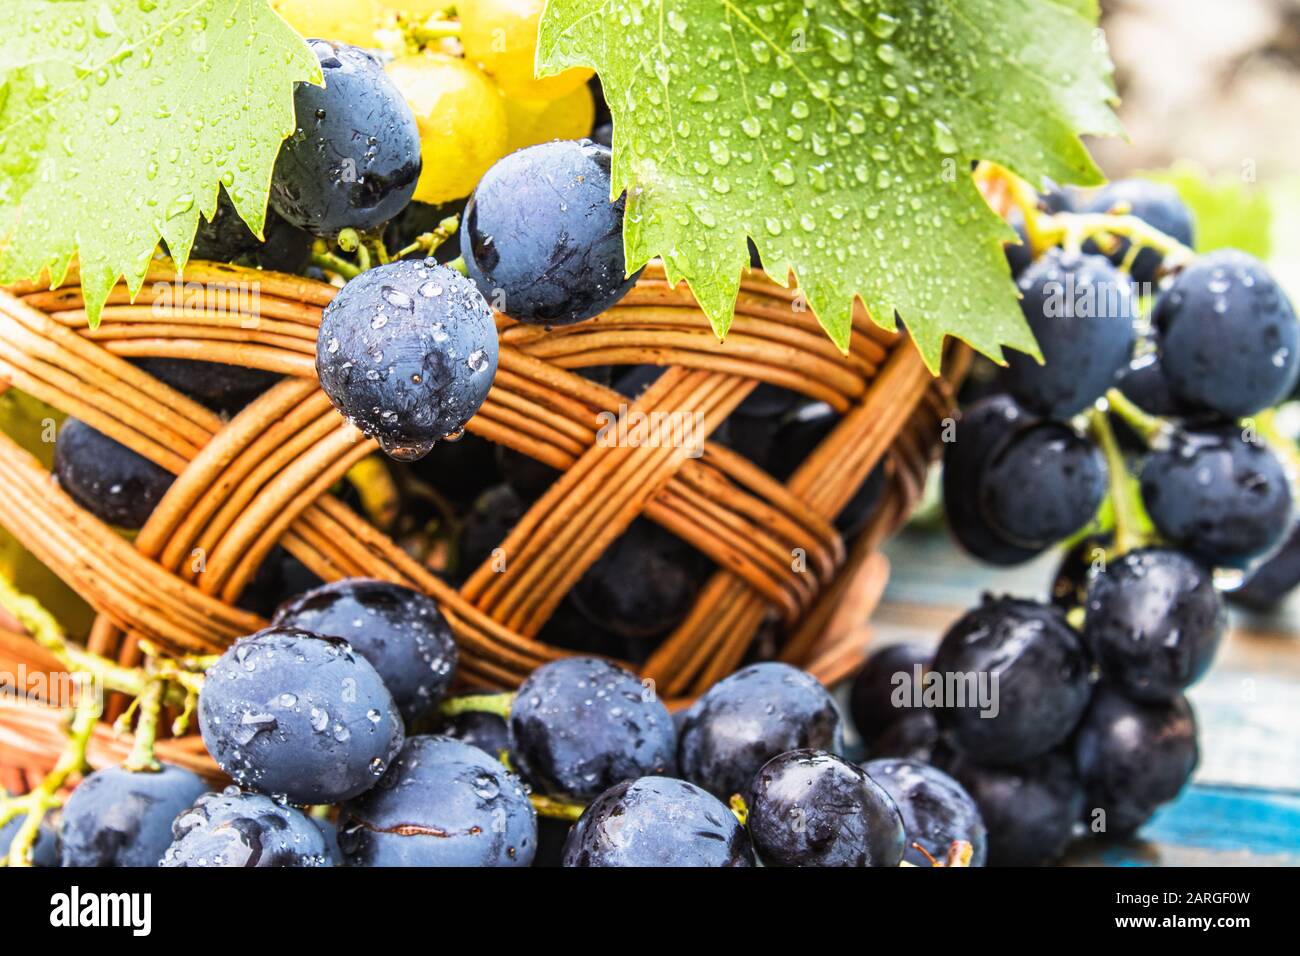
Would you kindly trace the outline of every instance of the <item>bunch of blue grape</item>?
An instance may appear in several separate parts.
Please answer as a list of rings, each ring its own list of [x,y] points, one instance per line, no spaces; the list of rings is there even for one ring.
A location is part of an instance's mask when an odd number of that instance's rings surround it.
[[[1195,255],[1193,218],[1172,189],[1136,179],[1106,186],[1079,208],[1081,214],[1134,217],[1150,230],[1094,229],[1077,249],[1008,247],[1009,261],[1044,360],[1009,352],[1006,368],[984,379],[945,439],[943,489],[949,528],[962,548],[985,563],[1019,565],[1063,543],[1067,546],[1048,602],[989,597],[950,628],[936,651],[893,647],[870,659],[854,684],[854,716],[870,750],[883,758],[921,759],[942,768],[964,785],[983,813],[991,863],[1038,863],[1056,859],[1081,834],[1129,837],[1183,788],[1198,762],[1196,723],[1183,692],[1209,669],[1227,624],[1222,589],[1258,579],[1254,600],[1263,605],[1300,580],[1289,540],[1294,537],[1293,494],[1286,459],[1295,449],[1265,426],[1275,407],[1291,399],[1300,376],[1300,322],[1279,283],[1256,258],[1230,249]],[[1077,195],[1055,192],[1039,200],[1048,224],[1070,221]],[[958,700],[964,682],[997,676],[988,700]],[[936,687],[937,702],[890,695],[903,684]]]

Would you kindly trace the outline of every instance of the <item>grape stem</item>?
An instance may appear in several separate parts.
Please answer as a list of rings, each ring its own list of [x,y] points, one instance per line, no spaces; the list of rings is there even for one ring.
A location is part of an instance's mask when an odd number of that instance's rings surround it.
[[[1127,475],[1127,464],[1115,436],[1106,412],[1097,407],[1088,411],[1089,430],[1103,453],[1107,466],[1109,491],[1114,517],[1114,545],[1112,550],[1115,555],[1125,554],[1141,544],[1141,536],[1137,529],[1138,525],[1137,516],[1133,513],[1125,479]]]
[[[494,714],[504,719],[509,719],[511,705],[515,695],[511,692],[465,695],[446,699],[439,704],[439,713],[446,718],[466,713],[485,713]]]
[[[448,20],[435,16],[422,23],[411,26],[408,31],[408,36],[419,45],[423,46],[445,38],[460,38],[462,31],[461,22]]]
[[[145,692],[137,699],[138,713],[132,750],[123,765],[127,770],[157,772],[161,767],[154,754],[154,749],[163,696],[165,689],[165,682],[161,680],[152,680],[146,685]]]
[[[575,821],[581,816],[585,809],[584,805],[561,800],[538,794],[530,794],[529,799],[539,816],[562,820]]]
[[[70,777],[86,769],[86,750],[101,712],[99,696],[92,690],[93,683],[87,675],[76,675],[77,697],[70,724],[67,743],[52,771],[29,794],[0,801],[0,826],[22,814],[26,815],[10,845],[4,864],[15,867],[28,867],[32,865],[31,850],[39,833],[40,826],[48,810],[61,805],[57,793]]]
[[[749,810],[747,804],[742,795],[737,793],[731,796],[728,803],[729,807],[742,827],[747,824]]]
[[[1032,255],[1035,259],[1046,249],[1058,244],[1070,252],[1078,253],[1087,239],[1109,237],[1112,245],[1115,238],[1128,238],[1132,244],[1122,268],[1129,269],[1141,248],[1151,248],[1161,253],[1166,269],[1175,270],[1194,257],[1194,251],[1177,240],[1129,213],[1129,207],[1117,206],[1109,213],[1080,213],[1066,212],[1051,214],[1040,208],[1038,195],[1029,183],[1004,168],[992,165],[985,176],[1004,181],[1012,200],[1022,213]]]
[[[361,270],[357,265],[330,252],[313,250],[311,257],[312,264],[323,270],[337,274],[347,281],[361,274]]]
[[[1149,447],[1171,428],[1161,419],[1146,412],[1130,399],[1119,388],[1111,388],[1106,395],[1107,402],[1111,411],[1120,417],[1143,441]]]

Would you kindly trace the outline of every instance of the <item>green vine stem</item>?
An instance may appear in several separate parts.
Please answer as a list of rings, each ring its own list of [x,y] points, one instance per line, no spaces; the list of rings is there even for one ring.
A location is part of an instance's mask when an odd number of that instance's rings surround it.
[[[153,680],[147,685],[144,693],[137,699],[139,716],[136,721],[134,739],[131,752],[123,765],[128,771],[159,771],[161,767],[154,754],[154,749],[165,687],[163,680]]]
[[[1078,252],[1087,239],[1097,239],[1102,244],[1109,244],[1106,238],[1128,238],[1132,244],[1122,268],[1128,271],[1141,248],[1150,248],[1160,252],[1168,269],[1178,269],[1194,256],[1194,251],[1177,240],[1129,214],[1130,210],[1120,206],[1108,213],[1082,213],[1066,212],[1051,214],[1040,208],[1037,193],[1030,184],[1006,170],[995,167],[987,175],[1003,180],[1013,201],[1024,217],[1025,227],[1032,254],[1036,257],[1048,248],[1058,244],[1071,252]]]
[[[1144,411],[1117,388],[1111,388],[1107,393],[1106,398],[1109,408],[1131,428],[1143,441],[1148,447],[1158,443],[1161,438],[1169,433],[1171,427],[1163,420]]]
[[[48,810],[60,805],[57,793],[70,777],[86,769],[86,752],[95,727],[101,714],[101,700],[93,689],[93,680],[87,675],[76,675],[77,697],[68,735],[68,741],[55,766],[29,794],[4,800],[0,812],[0,825],[23,813],[26,817],[11,842],[5,862],[7,866],[22,867],[32,866],[31,851],[39,832],[41,824]]]
[[[515,695],[511,692],[464,695],[443,700],[439,706],[439,713],[446,718],[473,712],[494,714],[508,721],[512,702]]]
[[[1128,472],[1127,462],[1115,436],[1106,412],[1096,407],[1088,411],[1089,431],[1102,451],[1107,464],[1109,491],[1114,517],[1114,544],[1111,550],[1114,555],[1124,554],[1143,544],[1139,518],[1133,512],[1126,479]]]
[[[584,805],[560,800],[542,795],[530,793],[529,798],[539,816],[563,820],[576,821],[586,809]]]
[[[453,215],[440,221],[433,231],[420,234],[408,245],[393,255],[393,259],[400,259],[419,252],[430,255],[455,235],[459,227],[459,215]]]

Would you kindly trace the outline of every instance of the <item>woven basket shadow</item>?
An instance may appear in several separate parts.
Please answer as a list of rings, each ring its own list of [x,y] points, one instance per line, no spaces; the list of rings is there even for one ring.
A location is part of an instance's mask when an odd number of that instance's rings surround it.
[[[584,570],[640,515],[658,524],[710,557],[718,569],[702,587],[688,616],[638,670],[670,701],[689,699],[734,670],[770,617],[780,618],[778,656],[832,683],[853,669],[871,635],[866,625],[889,573],[877,546],[906,519],[917,500],[967,358],[964,347],[950,349],[943,378],[932,378],[906,336],[882,330],[858,307],[847,357],[834,348],[796,293],[755,272],[743,282],[732,332],[720,345],[686,286],[671,287],[653,262],[621,304],[592,321],[549,331],[500,318],[501,359],[492,392],[467,429],[563,472],[504,540],[505,571],[484,565],[453,590],[328,491],[374,445],[339,416],[317,384],[313,355],[321,311],[338,289],[303,278],[205,263],[187,265],[182,296],[172,264],[159,261],[134,305],[124,285],[113,290],[97,329],[89,330],[77,274],[53,291],[32,282],[0,291],[0,388],[15,387],[71,414],[178,476],[135,541],[129,541],[75,504],[33,456],[0,434],[0,523],[99,612],[88,647],[130,665],[139,663],[141,638],[175,654],[212,653],[267,624],[234,603],[277,542],[326,581],[357,575],[401,582],[433,595],[451,620],[461,648],[460,676],[465,685],[512,688],[537,666],[568,653],[535,637]],[[705,442],[698,458],[668,443],[613,443],[597,438],[604,414],[629,400],[575,373],[582,367],[654,363],[668,369],[632,407],[646,413],[701,415],[706,436],[762,381],[829,403],[843,418],[784,484],[718,443]],[[126,361],[141,356],[199,359],[269,370],[285,377],[228,422]],[[7,697],[0,704],[0,764],[12,778],[48,769],[62,747],[59,710]],[[831,522],[880,460],[887,460],[888,489],[867,530],[847,549]],[[2,632],[0,662],[58,670],[51,658],[22,634]],[[161,742],[162,756],[211,773],[201,742],[193,737]],[[120,759],[127,745],[103,727],[91,748],[91,763]]]

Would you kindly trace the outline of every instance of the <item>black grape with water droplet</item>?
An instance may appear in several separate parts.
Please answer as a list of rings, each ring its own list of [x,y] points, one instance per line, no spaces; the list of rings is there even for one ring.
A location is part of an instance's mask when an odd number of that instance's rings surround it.
[[[351,280],[324,311],[317,342],[316,365],[322,387],[340,412],[366,434],[374,436],[387,454],[400,460],[412,460],[427,454],[438,441],[460,432],[486,399],[496,373],[499,347],[493,314],[475,287],[460,274],[427,261],[402,260],[372,269]]]
[[[1121,209],[1188,247],[1194,246],[1194,225],[1191,212],[1172,186],[1141,179],[1127,179],[1113,182],[1098,190],[1081,211],[1085,213],[1107,214]],[[1150,247],[1145,247],[1135,256],[1130,272],[1135,282],[1153,283],[1163,260],[1163,254]],[[1118,237],[1118,243],[1108,257],[1117,267],[1127,260],[1131,247],[1131,240],[1126,237]],[[1085,242],[1084,252],[1100,253],[1098,244],[1090,239]]]
[[[54,460],[54,473],[62,487],[77,504],[110,525],[133,530],[143,526],[175,480],[172,473],[77,419],[67,418],[58,430]]]
[[[339,818],[339,844],[350,866],[393,867],[521,867],[530,865],[537,848],[537,815],[520,780],[495,758],[469,743],[443,736],[415,736],[408,739],[390,769],[373,789],[341,806]]]
[[[563,866],[579,868],[612,867],[751,867],[755,864],[748,834],[728,807],[713,796],[689,782],[658,776],[648,776],[614,785],[591,802],[568,835],[563,850]]]
[[[172,822],[181,812],[191,807],[210,788],[204,780],[193,772],[164,763],[159,771],[133,771],[120,766],[105,767],[86,776],[69,797],[61,813],[61,864],[66,867],[156,867],[173,841]]]
[[[975,802],[960,784],[946,773],[921,761],[905,759],[875,759],[861,765],[864,770],[893,800],[902,816],[906,837],[905,861],[917,866],[930,866],[932,862],[912,844],[918,844],[935,859],[942,861],[954,841],[962,841],[971,844],[970,866],[983,867],[987,859],[987,832]]]
[[[1112,688],[1100,687],[1074,741],[1074,755],[1086,794],[1087,813],[1104,811],[1104,832],[1109,836],[1125,836],[1137,830],[1161,805],[1176,798],[1190,778],[1199,760],[1196,721],[1191,707],[1181,694],[1165,702],[1135,701]]]
[[[323,636],[343,638],[375,668],[405,719],[410,720],[428,711],[443,698],[453,679],[458,654],[451,629],[435,601],[421,592],[391,582],[352,578],[328,584],[295,598],[277,611],[273,621],[274,626],[299,628]]]
[[[977,401],[962,411],[951,439],[943,444],[942,488],[948,527],[962,548],[983,562],[1006,566],[1024,563],[1037,555],[1041,549],[1030,549],[1012,543],[988,523],[981,508],[979,490],[989,459],[1002,440],[1034,418],[1009,395],[993,395]]]
[[[334,803],[358,795],[374,785],[399,750],[404,736],[402,721],[392,697],[373,666],[341,639],[323,637],[296,628],[272,627],[236,642],[208,669],[198,705],[199,726],[205,746],[222,770],[240,785],[302,804]]]
[[[1140,482],[1143,501],[1156,528],[1170,543],[1211,567],[1243,567],[1275,546],[1291,526],[1293,504],[1289,480],[1281,460],[1262,440],[1247,440],[1240,425],[1228,424],[1180,432],[1172,437],[1168,448],[1152,454],[1142,469]]]
[[[1064,423],[1044,422],[1025,427],[1004,438],[990,456],[980,482],[980,503],[986,520],[1004,539],[1029,549],[1043,549],[1076,533],[1094,518],[1107,490],[1107,466],[1099,449]]]
[[[311,39],[310,46],[320,62],[325,82],[324,88],[301,82],[293,90],[297,128],[281,147],[271,181],[270,204],[289,224],[329,239],[348,227],[364,232],[378,228],[400,213],[412,199],[421,170],[420,137],[414,114],[375,56],[357,47]]]
[[[935,764],[956,779],[976,803],[987,834],[989,866],[1036,866],[1054,861],[1062,855],[1071,841],[1075,826],[1084,814],[1085,797],[1083,788],[1071,754],[1059,749],[1014,767],[995,767],[981,766],[967,757],[950,750],[936,752]]]
[[[1084,637],[1101,667],[1105,679],[1134,698],[1150,700],[1170,699],[1197,680],[1210,666],[1226,626],[1226,615],[1210,571],[1182,553],[1165,549],[1146,549],[1127,553],[1111,561],[1090,583]]]
[[[578,801],[592,799],[616,783],[644,776],[671,773],[675,770],[676,736],[672,719],[651,688],[629,671],[610,662],[594,658],[572,657],[539,666],[518,689],[510,713],[511,763],[534,787],[546,794]]]
[[[718,682],[692,705],[682,720],[678,733],[678,762],[682,776],[725,800],[738,793],[745,797],[755,774],[771,758],[786,751],[809,748],[842,754],[843,736],[840,717],[830,694],[812,675],[784,663],[767,662],[751,665]]]
[[[898,808],[888,793],[862,769],[833,754],[805,748],[781,754],[765,764],[754,778],[747,822],[759,858],[768,866],[871,867],[895,867],[902,861],[905,845],[905,827]]]
[[[1015,764],[1037,757],[1063,742],[1078,723],[1091,695],[1090,661],[1078,634],[1069,626],[1059,609],[1029,601],[987,597],[982,604],[966,613],[946,633],[936,653],[931,669],[943,680],[945,701],[938,715],[941,726],[950,734],[955,746],[975,760],[989,764]]]
[[[1022,275],[1018,283],[1022,296],[1021,307],[1043,355],[1044,365],[1024,353],[1008,349],[1006,380],[1011,394],[1029,410],[1056,419],[1067,419],[1091,405],[1111,387],[1117,372],[1129,362],[1135,345],[1136,304],[1130,281],[1101,256],[1085,256],[1051,248]]]
[[[164,867],[263,868],[304,867],[327,867],[335,865],[326,838],[319,826],[303,812],[260,794],[241,792],[234,786],[220,793],[205,793],[188,809],[181,812],[172,823],[173,841],[159,864]]]
[[[1162,365],[1172,391],[1188,404],[1235,418],[1251,415],[1287,399],[1300,378],[1300,322],[1286,293],[1258,259],[1236,250],[1217,250],[1197,259],[1181,271],[1173,283],[1159,298],[1152,315]]]
[[[590,141],[554,141],[522,149],[502,159],[485,174],[467,205],[460,246],[470,277],[493,306],[518,321],[541,325],[566,325],[589,319],[613,306],[632,288],[638,275],[626,276],[623,240],[624,197],[611,203],[611,150]]]

